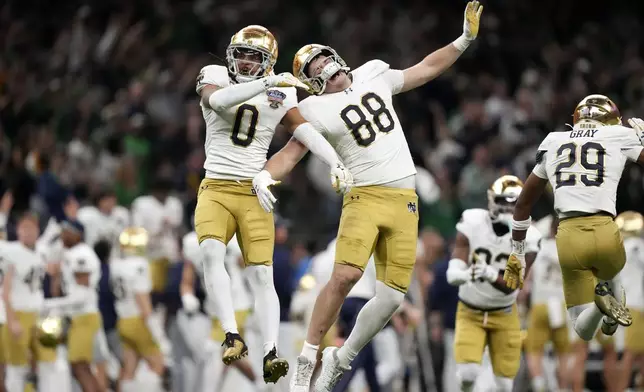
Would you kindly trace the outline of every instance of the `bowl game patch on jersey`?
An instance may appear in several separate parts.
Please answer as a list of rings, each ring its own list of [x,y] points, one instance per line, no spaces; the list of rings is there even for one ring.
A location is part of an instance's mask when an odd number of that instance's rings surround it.
[[[269,107],[276,109],[281,105],[286,97],[286,94],[278,90],[267,90],[266,92],[268,99],[270,103]]]

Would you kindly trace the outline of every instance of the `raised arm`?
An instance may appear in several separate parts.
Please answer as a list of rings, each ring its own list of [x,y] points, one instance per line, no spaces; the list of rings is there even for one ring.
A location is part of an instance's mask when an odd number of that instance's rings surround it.
[[[437,77],[450,67],[476,38],[479,30],[479,23],[483,7],[478,1],[470,1],[465,8],[464,19],[463,34],[453,42],[446,46],[433,52],[425,57],[421,62],[403,71],[404,77],[404,83],[400,92],[408,91],[423,85]]]

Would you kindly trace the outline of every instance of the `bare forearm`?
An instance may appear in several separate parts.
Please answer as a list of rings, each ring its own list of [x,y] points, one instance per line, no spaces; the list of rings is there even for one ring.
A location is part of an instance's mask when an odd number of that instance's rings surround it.
[[[423,81],[423,84],[437,77],[445,71],[455,63],[457,59],[461,56],[462,52],[455,47],[453,43],[451,43],[435,51],[430,54],[423,59],[422,64],[432,71],[426,75],[426,80]]]
[[[270,158],[266,164],[264,170],[268,171],[273,179],[279,180],[285,177],[305,155],[308,150],[305,146],[298,141],[292,138],[287,144],[287,145]]]

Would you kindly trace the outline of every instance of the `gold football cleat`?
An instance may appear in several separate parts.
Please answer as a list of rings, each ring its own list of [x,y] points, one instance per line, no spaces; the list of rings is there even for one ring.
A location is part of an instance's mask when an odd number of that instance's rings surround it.
[[[241,336],[238,334],[226,333],[226,337],[222,345],[225,349],[222,355],[222,360],[225,365],[229,365],[234,362],[248,355],[248,348]]]
[[[263,375],[265,383],[276,383],[280,378],[285,376],[288,373],[289,367],[287,360],[277,357],[276,349],[274,347],[264,358],[264,365],[263,369],[264,373]]]
[[[630,326],[632,323],[632,316],[627,308],[615,298],[607,283],[598,283],[595,289],[595,303],[602,313],[614,320],[619,324],[626,327]],[[624,303],[625,295],[623,289],[622,290],[622,298]]]

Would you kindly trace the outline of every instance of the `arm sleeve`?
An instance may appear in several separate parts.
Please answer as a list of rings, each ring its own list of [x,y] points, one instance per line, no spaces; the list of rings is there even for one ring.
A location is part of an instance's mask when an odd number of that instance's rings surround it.
[[[323,136],[319,133],[316,130],[311,123],[302,123],[294,131],[293,136],[309,149],[312,152],[331,167],[335,167],[338,163],[338,157],[335,150]]]
[[[634,161],[638,160],[643,147],[637,135],[633,130],[628,128],[624,128],[623,132],[623,136],[620,141],[620,147],[621,151],[629,160]]]

